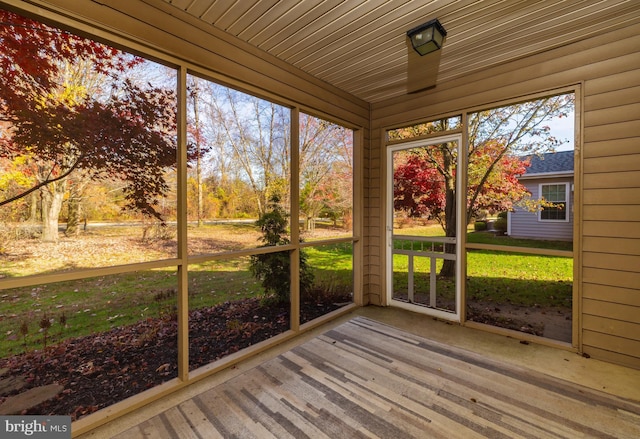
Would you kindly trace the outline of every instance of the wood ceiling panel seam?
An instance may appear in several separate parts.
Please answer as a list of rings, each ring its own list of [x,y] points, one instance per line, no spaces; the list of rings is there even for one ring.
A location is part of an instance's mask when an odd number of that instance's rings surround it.
[[[395,8],[389,5],[390,1],[385,0],[376,8],[362,15],[355,17],[355,20],[351,20],[347,15],[343,16],[342,20],[333,22],[323,28],[331,37],[331,45],[327,41],[329,37],[319,39],[314,45],[306,46],[304,50],[295,56],[285,56],[286,60],[296,65],[304,65],[303,61],[311,57],[313,61],[323,56],[328,56],[326,52],[331,52],[335,49],[331,47],[337,45],[344,47],[353,44],[353,37],[358,34],[358,30],[363,29],[359,32],[367,35],[371,33],[371,28],[375,27],[375,22],[382,19],[388,12],[388,8]],[[378,14],[374,20],[367,21],[367,17],[374,14]],[[346,20],[349,24],[347,27],[341,23]],[[345,44],[342,43],[347,40]]]
[[[175,6],[183,10],[184,10],[195,0],[166,0],[166,1]]]
[[[296,20],[288,20],[284,27],[273,33],[261,43],[260,47],[278,56],[272,48],[285,44],[287,42],[294,42],[299,39],[301,30],[315,22],[321,21],[322,17],[326,16],[327,12],[339,5],[343,0],[323,0],[318,2],[312,7]]]
[[[395,75],[402,71],[403,75],[403,80],[396,85],[399,87],[404,89],[407,85],[407,72],[403,65],[393,62],[386,62],[376,66],[375,73],[370,73],[366,72],[361,74],[351,75],[345,70],[339,74],[335,74],[327,79],[339,86],[347,86],[354,91],[359,89],[359,92],[367,92],[357,86],[359,82],[366,83],[370,88],[379,81],[388,82],[388,75],[391,74]]]
[[[478,38],[478,31],[485,28],[487,22],[493,22],[495,18],[503,16],[504,14],[515,13],[520,10],[520,5],[529,0],[523,0],[519,2],[510,2],[506,5],[501,7],[499,3],[492,7],[486,8],[472,14],[461,15],[457,17],[449,16],[443,17],[443,22],[448,24],[444,27],[449,31],[444,48],[452,48],[469,41]]]
[[[363,35],[348,35],[351,39],[345,44],[339,45],[340,54],[340,58],[348,59],[352,53],[356,53],[368,50],[374,50],[381,45],[374,40],[365,38],[373,32],[380,34],[382,29],[389,28],[389,30],[376,38],[385,41],[393,39],[404,44],[406,37],[406,31],[411,28],[414,24],[409,24],[406,18],[417,13],[413,9],[406,12],[399,8],[385,15],[387,23],[383,26],[379,26],[373,31],[365,30]],[[326,63],[325,58],[330,58],[335,63],[334,53],[328,48],[324,48],[319,50],[315,50],[310,46],[307,50],[306,58],[313,57],[312,62],[302,65],[301,60],[295,63],[305,70],[317,74],[321,73],[315,69],[315,65]],[[446,14],[447,9],[451,5],[447,5],[434,9],[430,9],[427,11],[421,11],[429,17]],[[335,46],[346,37],[342,37],[334,41]],[[369,43],[363,44],[359,41],[364,39]],[[389,21],[390,16],[395,17]],[[430,3],[424,6],[430,6]]]
[[[257,47],[259,47],[258,43],[254,40],[272,26],[275,21],[277,21],[286,15],[290,16],[294,13],[299,13],[303,3],[299,1],[292,7],[290,2],[283,0],[277,1],[266,11],[263,14],[237,34],[239,38]]]
[[[396,87],[400,86],[402,87],[406,87],[406,71],[403,69],[395,66],[391,66],[382,72],[374,76],[376,77],[368,77],[362,76],[359,78],[353,78],[351,86],[356,91],[364,92],[367,90],[371,90],[371,84],[374,83],[387,87],[392,84]],[[348,79],[344,80],[348,82]]]
[[[552,2],[535,2],[537,3],[525,2],[526,7],[518,9],[518,14],[508,14],[500,15],[495,19],[490,22],[490,27],[486,27],[486,31],[491,34],[495,34],[496,29],[501,28],[508,29],[517,28],[521,28],[524,20],[531,22],[540,21],[540,18],[546,16],[555,16],[559,11],[563,11],[567,9],[574,9],[574,7],[568,7],[566,1],[556,1]],[[575,6],[575,1],[572,2]],[[506,26],[508,23],[510,26]]]
[[[497,46],[504,42],[514,45],[512,42],[515,38],[515,34],[525,33],[529,36],[528,40],[532,41],[531,34],[531,27],[523,28],[520,26],[500,26],[492,22],[491,28],[487,28],[481,33],[475,32],[475,27],[468,31],[473,35],[468,38],[464,38],[464,34],[453,29],[451,33],[458,34],[459,40],[448,41],[443,50],[451,51],[452,55],[455,50],[455,56],[451,58],[457,58],[465,53],[469,54],[480,55],[480,49],[485,49],[494,53],[498,53]],[[547,24],[538,18],[533,27],[543,27]],[[558,17],[557,11],[549,12],[550,16]],[[458,47],[464,48],[465,46],[468,48],[460,50]]]
[[[176,19],[181,20],[213,37],[218,38],[226,44],[230,44],[242,52],[243,51],[261,58],[275,67],[286,70],[290,73],[294,75],[301,73],[301,70],[251,45],[223,31],[201,21],[189,14],[183,12],[184,16],[181,18],[176,15]],[[339,88],[332,86],[336,92],[342,93],[344,98],[354,99],[362,103],[361,108],[368,108],[368,104],[363,100]],[[308,75],[308,80],[316,85],[320,87],[325,87],[330,84],[314,76]],[[157,1],[153,0],[139,0],[153,8],[163,10],[163,7],[157,5]],[[197,44],[193,41],[188,41],[192,44]],[[169,3],[165,1],[160,4]],[[273,63],[277,60],[277,65]],[[173,16],[176,14],[167,14]]]
[[[571,31],[567,31],[566,26],[566,16],[555,27],[557,31],[550,33],[547,28],[536,32],[537,34],[544,35],[552,34],[559,40],[558,44],[570,44],[575,41],[593,36],[598,33],[607,33],[610,29],[619,27],[628,22],[639,19],[640,15],[640,10],[626,12],[622,11],[613,11],[604,18],[604,22],[602,16],[594,16],[586,22],[587,25],[593,27],[594,31],[585,31],[586,26],[584,22],[576,22]],[[529,29],[520,36],[511,35],[509,39],[503,37],[502,42],[494,42],[493,44],[497,47],[505,41],[510,42],[512,46],[514,41],[531,39],[531,32]],[[465,54],[477,52],[477,46],[475,51],[469,50],[455,52],[455,56],[447,57],[450,59],[466,63],[463,57]],[[492,44],[488,43],[484,45],[487,49],[491,48]],[[443,50],[450,50],[447,45]],[[573,36],[567,36],[572,34],[576,34]],[[447,64],[446,60],[443,64]],[[498,52],[498,50],[493,51]]]
[[[402,74],[395,78],[391,76],[390,81],[394,81],[392,82],[389,87],[385,87],[385,86],[381,84],[377,85],[374,89],[368,88],[367,92],[372,98],[372,102],[383,100],[396,96],[395,91],[397,88],[397,81],[401,81],[405,79],[405,75]]]
[[[312,74],[321,77],[329,77],[332,73],[360,64],[364,61],[371,61],[372,66],[378,65],[376,60],[390,56],[396,56],[400,58],[399,62],[406,64],[406,54],[407,48],[403,37],[402,43],[393,42],[388,45],[384,44],[380,46],[367,48],[363,47],[360,48],[356,47],[347,51],[329,53],[322,57],[322,62],[315,62],[310,65],[297,64],[299,67]]]
[[[289,9],[283,14],[272,21],[258,33],[249,42],[264,50],[269,51],[269,46],[267,42],[279,35],[294,23],[306,23],[309,17],[313,17],[312,12],[323,4],[325,0],[304,0],[304,2],[299,3],[300,7],[293,7]]]
[[[398,60],[398,55],[391,53],[386,56],[379,58],[369,58],[361,61],[364,66],[356,71],[355,73],[345,66],[340,71],[335,71],[330,74],[323,75],[326,80],[346,85],[351,81],[363,80],[364,81],[373,82],[377,79],[385,79],[387,70],[403,70],[406,79],[407,72],[403,62]],[[375,70],[366,70],[366,64],[375,65]]]
[[[196,17],[200,17],[205,10],[210,6],[211,0],[193,0],[191,4],[185,9],[186,12]]]
[[[385,58],[393,54],[406,63],[407,51],[407,45],[406,38],[403,34],[400,38],[388,38],[384,40],[379,44],[374,44],[350,47],[345,47],[338,51],[328,54],[317,61],[301,66],[310,73],[322,76],[331,74],[334,71],[339,70],[345,66],[360,64],[364,60],[374,60],[377,58]]]
[[[245,9],[239,7],[240,2],[237,0],[215,0],[208,9],[208,10],[204,12],[200,18],[205,21],[212,24],[222,30],[225,30],[226,26],[226,21],[233,20],[232,15],[238,13],[238,10]],[[246,1],[244,5],[248,4]]]
[[[345,4],[344,0],[330,0],[332,3],[325,1],[323,5],[327,7],[320,16],[315,20],[298,29],[295,36],[295,41],[291,41],[291,38],[286,38],[272,45],[268,50],[275,55],[284,59],[282,52],[289,49],[295,45],[300,45],[324,28],[325,25],[321,23],[333,22],[335,17],[341,16],[339,11]],[[356,1],[350,1],[349,4],[354,5]],[[366,2],[366,0],[360,0],[360,4]]]
[[[358,9],[369,0],[351,0],[348,2],[342,2],[333,9],[328,11],[322,18],[321,22],[314,23],[306,27],[300,34],[297,42],[281,49],[276,46],[272,49],[276,55],[288,61],[293,55],[288,53],[294,50],[293,54],[297,53],[296,46],[305,44],[310,39],[327,29],[327,23],[340,27],[341,25],[337,22],[348,22],[349,12],[342,10],[347,8],[351,11]]]
[[[309,70],[310,73],[320,76],[326,77],[326,79],[332,82],[336,82],[336,85],[343,86],[337,81],[337,77],[340,77],[340,75],[336,76],[326,75],[331,72],[329,71],[321,71]],[[357,93],[357,89],[355,87],[351,87],[350,90]],[[403,93],[405,87],[398,88],[400,93]],[[366,97],[369,101],[372,97]]]
[[[221,12],[224,12],[224,10],[220,11],[221,8],[217,8],[216,5],[220,6],[220,0],[208,0],[208,5],[206,9],[199,15],[197,17],[206,22],[212,24],[217,21],[219,17]],[[200,0],[203,1],[205,0]]]
[[[365,49],[359,52],[350,52],[338,55],[335,58],[313,68],[305,66],[304,70],[312,74],[322,77],[329,78],[336,73],[347,69],[352,70],[350,74],[353,75],[353,71],[355,67],[359,66],[364,68],[363,74],[369,74],[372,69],[366,66],[379,66],[382,61],[391,57],[396,62],[407,63],[407,47],[404,39],[401,43],[391,42],[387,45],[383,45],[377,48]]]
[[[240,15],[231,23],[224,30],[232,35],[236,36],[244,29],[264,14],[270,6],[263,1],[259,1],[253,3],[244,13]]]
[[[499,15],[502,11],[519,10],[522,4],[530,2],[530,0],[496,0],[486,5],[481,8],[477,8],[477,2],[472,2],[463,7],[459,7],[447,12],[447,14],[437,18],[442,22],[452,23],[454,27],[462,26],[466,23],[485,23],[488,21],[492,21],[492,17]],[[475,27],[477,25],[471,25]]]
[[[343,61],[347,61],[360,60],[378,54],[385,56],[385,50],[399,50],[403,55],[406,51],[406,33],[404,25],[397,26],[395,22],[404,22],[399,18],[406,18],[405,14],[388,23],[389,30],[378,37],[391,43],[381,44],[372,39],[367,38],[368,34],[360,36],[360,40],[364,39],[369,42],[363,45],[359,40],[355,40],[346,45],[340,45],[340,54],[326,50],[322,53],[314,52],[312,61],[307,64],[295,63],[305,70],[320,75],[327,73],[324,66],[338,64]],[[377,28],[374,32],[379,33],[382,28]],[[308,50],[311,54],[312,49]]]

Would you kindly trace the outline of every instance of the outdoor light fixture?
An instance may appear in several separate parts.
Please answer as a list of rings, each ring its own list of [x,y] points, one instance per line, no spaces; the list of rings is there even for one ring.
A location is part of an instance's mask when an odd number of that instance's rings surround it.
[[[408,31],[407,34],[415,51],[422,56],[423,56],[440,49],[443,44],[447,34],[444,28],[436,18],[430,21]]]

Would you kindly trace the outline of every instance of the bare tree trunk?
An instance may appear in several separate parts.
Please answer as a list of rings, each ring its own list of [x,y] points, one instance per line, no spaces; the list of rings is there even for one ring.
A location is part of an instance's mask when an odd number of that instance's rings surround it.
[[[65,231],[65,236],[77,236],[79,233],[80,207],[80,203],[81,199],[79,195],[74,193],[75,191],[72,190],[71,195],[68,201],[68,210],[67,225]]]
[[[197,203],[197,225],[199,228],[202,224],[203,210],[203,189],[202,180],[201,157],[201,142],[200,123],[198,107],[198,94],[199,90],[196,86],[191,93],[193,100],[195,131],[195,141],[197,150],[196,165],[196,181]]]
[[[65,236],[77,236],[80,231],[78,227],[80,223],[80,199],[73,197],[70,198],[67,206],[68,210],[67,223],[67,227],[64,231]]]
[[[59,181],[43,187],[42,192],[42,210],[43,214],[42,233],[42,241],[47,242],[57,242],[59,237],[58,235],[59,217],[63,202],[66,185],[64,181]]]
[[[38,207],[39,201],[38,192],[36,191],[31,193],[30,198],[30,205],[29,222],[34,223],[38,222],[39,219],[38,214]]]
[[[455,160],[449,152],[448,148],[442,147],[445,184],[445,237],[456,237],[456,225],[457,221],[456,206],[456,201]],[[439,275],[445,277],[454,277],[456,273],[456,261],[445,259]],[[445,253],[455,253],[456,244],[445,244]]]
[[[203,187],[202,180],[201,159],[200,155],[201,155],[200,145],[198,143],[198,146],[197,155],[198,153],[196,169],[197,175],[197,196],[198,210],[197,214],[198,218],[197,224],[199,228],[202,225],[203,213],[204,208],[203,203]]]
[[[65,236],[77,236],[79,233],[79,228],[82,209],[82,202],[84,193],[89,181],[89,177],[80,174],[69,183],[68,213],[67,224],[65,231]]]

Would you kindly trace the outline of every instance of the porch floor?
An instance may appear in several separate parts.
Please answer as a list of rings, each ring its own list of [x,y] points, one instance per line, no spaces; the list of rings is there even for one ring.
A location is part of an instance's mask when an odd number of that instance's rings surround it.
[[[155,437],[269,437],[264,425],[275,423],[270,432],[280,431],[291,437],[391,437],[419,437],[428,430],[431,437],[467,437],[470,433],[480,437],[507,437],[521,429],[524,437],[541,437],[537,432],[565,437],[576,415],[586,416],[588,410],[594,409],[592,417],[605,416],[600,407],[593,408],[592,401],[582,402],[582,396],[600,401],[601,392],[631,401],[621,400],[622,410],[612,410],[608,420],[576,422],[576,431],[589,436],[631,437],[640,431],[640,371],[587,358],[565,350],[533,343],[525,344],[509,337],[441,322],[425,316],[398,309],[368,306],[357,310],[264,352],[231,368],[198,382],[83,435],[81,439]],[[538,402],[550,388],[553,397],[561,395],[563,406],[550,411]],[[501,386],[506,386],[509,402],[505,411],[499,407],[501,398],[490,396]],[[442,406],[435,410],[422,402],[427,394],[437,398],[444,397]],[[349,407],[350,418],[331,413],[331,404]],[[348,340],[360,332],[366,335],[359,345]],[[579,397],[565,406],[564,395],[573,393]],[[557,379],[578,384],[585,389],[567,387]],[[337,357],[326,370],[322,358]],[[367,370],[368,383],[360,383],[362,370]],[[394,350],[401,360],[385,367],[393,357]],[[316,380],[318,373],[329,375],[329,381]],[[427,339],[425,344],[410,338],[413,334]],[[396,328],[410,334],[406,346],[403,336]],[[430,369],[435,382],[422,376]],[[490,375],[503,365],[508,371]],[[310,371],[300,374],[295,372],[308,365]],[[414,344],[424,351],[411,354]],[[426,356],[434,357],[431,364],[422,362]],[[254,395],[261,392],[265,399],[257,400]],[[346,378],[351,368],[359,372]],[[342,387],[343,380],[356,386]],[[418,371],[419,378],[412,377],[412,371]],[[604,408],[611,401],[601,400]],[[497,423],[493,418],[502,410]],[[398,380],[393,386],[388,380]]]

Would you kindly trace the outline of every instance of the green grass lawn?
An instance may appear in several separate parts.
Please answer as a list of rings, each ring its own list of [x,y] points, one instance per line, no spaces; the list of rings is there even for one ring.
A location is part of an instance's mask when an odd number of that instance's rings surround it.
[[[488,302],[498,304],[512,304],[526,306],[555,307],[570,307],[572,300],[573,266],[573,259],[566,257],[533,255],[480,250],[472,250],[467,252],[467,297],[469,302]]]
[[[132,324],[142,319],[158,317],[175,311],[178,279],[175,268],[168,268],[105,276],[29,287],[0,290],[0,357],[16,354],[28,349],[42,348],[45,331],[49,345],[60,340],[104,331],[114,327]],[[467,287],[469,300],[549,306],[564,305],[570,302],[572,277],[572,258],[567,258],[476,250],[469,250],[468,255]],[[222,302],[265,295],[262,286],[249,272],[249,257],[244,257],[189,265],[189,309],[212,306]],[[312,246],[304,249],[315,277],[315,286],[332,294],[346,294],[353,291],[353,250],[351,242],[328,245]],[[469,242],[511,243],[511,245],[527,246],[520,241],[469,233]],[[402,230],[403,234],[425,236],[444,236],[439,225]],[[396,283],[406,286],[407,259],[396,256],[394,260]],[[438,279],[441,295],[452,296],[455,289],[455,281]],[[242,231],[247,225],[229,225],[228,234],[218,226],[214,229],[217,235],[226,237]],[[429,273],[428,259],[419,257],[416,268],[423,273]],[[544,242],[551,248],[566,248],[567,243]],[[212,242],[211,227],[198,232]],[[8,276],[23,276],[30,273],[15,272],[8,272]],[[30,271],[33,267],[33,262],[22,266]],[[142,245],[135,250],[145,249]]]
[[[573,267],[573,259],[569,257],[549,256],[496,251],[469,249],[467,255],[466,291],[468,303],[479,302],[486,303],[544,307],[570,307],[572,299]],[[467,242],[500,245],[510,247],[538,248],[571,251],[572,242],[518,239],[470,230],[467,236]],[[414,257],[415,291],[428,295],[429,287],[430,260],[426,257]],[[394,255],[394,291],[407,291],[408,257],[403,255]],[[432,225],[401,229],[399,234],[429,237],[444,236],[442,228],[436,224]],[[455,295],[455,280],[438,277],[436,290],[439,297],[450,299]],[[419,250],[422,244],[398,238],[394,240],[394,248]],[[436,265],[436,274],[442,266],[442,260],[438,259]],[[441,247],[436,246],[434,251],[442,251]]]
[[[510,304],[540,307],[571,307],[572,301],[573,267],[573,258],[569,257],[516,253],[473,249],[467,252],[467,302],[487,302],[499,304]],[[523,239],[499,236],[484,232],[472,232],[467,235],[467,242],[517,247],[572,251],[573,242]]]
[[[43,348],[45,328],[47,335],[47,344],[51,345],[62,339],[106,331],[111,328],[131,324],[146,318],[152,318],[175,312],[177,289],[177,277],[175,268],[167,268],[97,277],[73,281],[53,283],[32,287],[16,288],[0,291],[0,357],[20,353],[27,349]],[[250,257],[242,257],[189,265],[189,309],[213,306],[223,302],[261,296],[265,294],[262,287],[249,271]],[[315,283],[330,293],[342,293],[353,290],[352,261],[352,246],[350,242],[330,245],[316,246],[305,249],[315,276]]]

